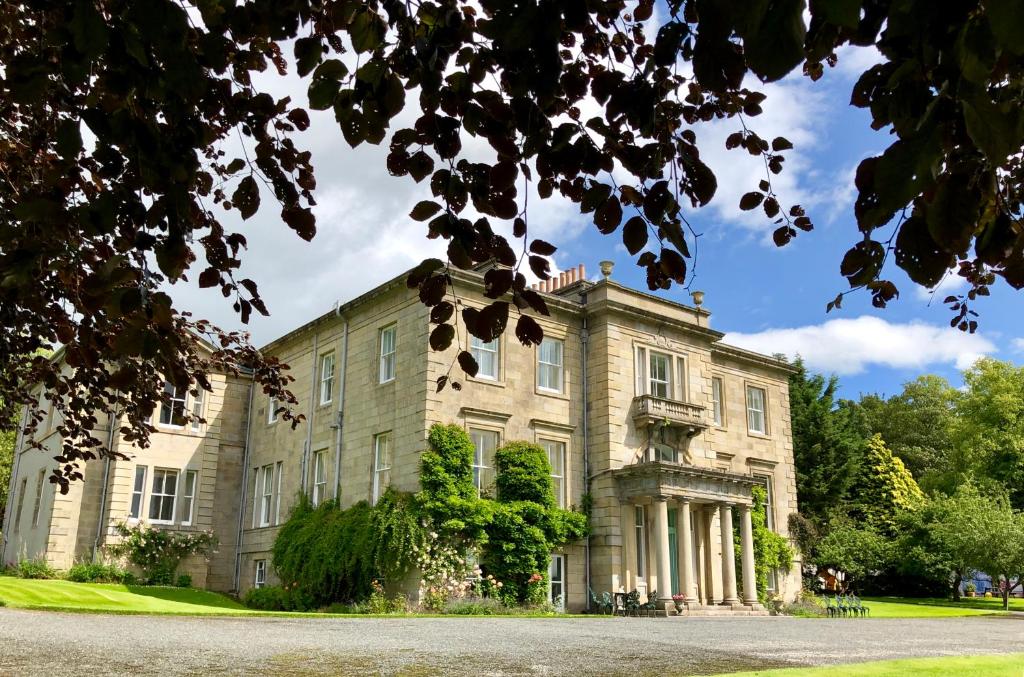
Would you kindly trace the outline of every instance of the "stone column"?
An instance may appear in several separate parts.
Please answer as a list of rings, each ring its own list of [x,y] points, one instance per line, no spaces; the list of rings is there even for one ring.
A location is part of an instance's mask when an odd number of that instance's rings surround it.
[[[622,560],[621,583],[624,592],[628,592],[636,587],[636,550],[637,546],[635,535],[635,512],[634,505],[630,503],[620,503],[620,522],[622,530]]]
[[[719,507],[722,554],[722,574],[723,596],[722,605],[738,604],[736,585],[735,556],[733,539],[732,506],[723,502]]]
[[[697,600],[702,604],[706,603],[705,546],[703,536],[705,532],[703,516],[704,512],[699,505],[692,509],[694,521],[694,538],[696,561],[695,569],[697,593]]]
[[[694,595],[693,556],[690,501],[686,499],[682,499],[677,510],[677,537],[678,551],[677,556],[679,568],[680,588],[680,594],[684,594],[686,603],[690,604],[697,601]]]
[[[743,603],[747,605],[756,606],[758,602],[756,586],[754,548],[752,532],[751,505],[743,505],[740,507],[741,515],[740,531],[743,585]]]
[[[653,504],[654,510],[654,526],[657,587],[657,603],[659,608],[672,607],[671,590],[671,569],[669,545],[668,514],[667,497],[656,497]],[[648,595],[650,595],[652,586],[648,584]]]
[[[704,549],[704,565],[706,594],[704,604],[711,605],[720,600],[715,579],[715,560],[714,539],[712,534],[715,508],[709,507],[703,511],[704,515],[703,533]]]

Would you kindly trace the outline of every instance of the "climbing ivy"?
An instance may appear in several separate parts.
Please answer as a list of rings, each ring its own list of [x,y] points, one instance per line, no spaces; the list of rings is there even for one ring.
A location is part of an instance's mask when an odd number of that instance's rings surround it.
[[[767,491],[762,487],[754,487],[752,491],[753,499],[751,518],[755,566],[755,578],[758,601],[764,605],[768,605],[768,584],[771,571],[787,571],[791,568],[794,553],[786,538],[771,530],[767,522]],[[742,572],[742,555],[739,523],[734,525],[734,535],[736,566],[736,572]],[[742,591],[742,575],[737,580],[738,589]]]

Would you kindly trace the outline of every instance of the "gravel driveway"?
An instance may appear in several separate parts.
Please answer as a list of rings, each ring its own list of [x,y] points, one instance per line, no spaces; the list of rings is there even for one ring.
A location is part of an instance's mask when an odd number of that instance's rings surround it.
[[[809,619],[760,617],[728,619],[704,618],[638,619],[409,618],[375,619],[172,617],[71,614],[0,609],[0,674],[208,674],[215,673],[399,675],[407,677],[434,675],[687,675],[756,668],[824,664],[905,657],[1021,651],[1024,646],[1024,619],[1003,617],[940,619]]]

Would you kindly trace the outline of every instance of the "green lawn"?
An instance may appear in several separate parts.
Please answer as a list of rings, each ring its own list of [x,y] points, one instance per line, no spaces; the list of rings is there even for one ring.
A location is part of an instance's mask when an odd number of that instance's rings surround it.
[[[990,598],[967,598],[955,603],[948,599],[934,598],[863,598],[864,605],[870,607],[870,616],[880,618],[915,617],[948,617],[980,615],[998,613],[1003,613],[1001,600]],[[1010,611],[1024,611],[1024,599],[1010,599]]]
[[[729,673],[729,677],[833,677],[840,674],[844,677],[961,677],[966,674],[975,677],[1020,677],[1024,672],[1024,652],[1015,654],[894,660],[804,668],[779,669],[736,673]]]
[[[223,595],[202,590],[147,586],[130,586],[115,584],[76,583],[62,580],[32,580],[3,576],[0,580],[0,600],[11,608],[43,609],[73,611],[161,614],[211,614],[230,615],[255,613],[232,599]]]

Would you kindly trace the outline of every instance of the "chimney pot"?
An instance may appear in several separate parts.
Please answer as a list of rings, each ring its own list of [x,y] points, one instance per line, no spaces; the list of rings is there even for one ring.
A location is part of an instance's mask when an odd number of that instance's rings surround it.
[[[585,280],[586,278],[585,272],[585,268],[584,264],[580,263],[578,267],[578,279],[581,280]]]

